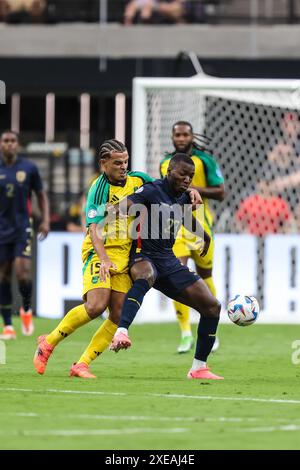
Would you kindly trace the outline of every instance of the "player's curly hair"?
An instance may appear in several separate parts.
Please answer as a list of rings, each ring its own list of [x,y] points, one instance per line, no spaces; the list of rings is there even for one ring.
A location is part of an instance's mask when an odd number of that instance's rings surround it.
[[[104,141],[100,148],[99,153],[99,159],[105,159],[110,157],[112,153],[122,153],[127,151],[127,149],[125,145],[121,142],[115,139],[112,139]]]
[[[176,126],[187,126],[191,129],[190,130],[193,135],[194,139],[192,142],[192,147],[198,150],[202,151],[206,151],[208,150],[208,146],[212,139],[209,137],[203,134],[197,133],[194,132],[193,127],[190,122],[181,120],[173,124],[172,129],[172,134],[174,131]],[[170,154],[174,155],[177,151],[175,150]]]

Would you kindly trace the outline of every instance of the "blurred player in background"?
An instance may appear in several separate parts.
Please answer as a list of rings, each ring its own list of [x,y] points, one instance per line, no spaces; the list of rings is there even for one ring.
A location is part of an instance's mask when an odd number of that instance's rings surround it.
[[[125,296],[131,285],[131,281],[128,271],[129,254],[132,242],[127,233],[127,222],[117,220],[111,231],[106,233],[104,243],[100,236],[98,226],[104,218],[105,207],[106,203],[114,204],[132,193],[146,182],[153,179],[141,172],[127,172],[128,164],[128,153],[124,144],[112,138],[101,145],[99,158],[103,174],[98,177],[92,185],[88,194],[86,206],[86,221],[87,231],[82,250],[83,272],[83,297],[84,303],[70,310],[56,328],[48,335],[40,336],[38,340],[38,346],[34,359],[35,370],[40,374],[44,374],[48,360],[55,347],[64,339],[74,332],[75,330],[101,315],[109,307],[109,316],[94,335],[89,345],[77,362],[71,368],[70,375],[85,378],[92,378],[96,377],[89,372],[89,364],[107,348],[116,332]]]
[[[31,305],[32,288],[31,271],[31,253],[32,231],[30,219],[32,190],[36,193],[38,204],[41,214],[41,222],[38,229],[42,239],[46,237],[49,231],[49,206],[46,194],[43,190],[40,174],[35,164],[18,155],[19,139],[15,132],[9,130],[2,132],[0,139],[0,306],[4,324],[3,332],[0,338],[7,340],[16,338],[16,333],[12,324],[12,271],[14,267],[23,303],[20,312],[22,324],[22,334],[31,335],[34,329]]]
[[[177,121],[172,128],[172,140],[176,152],[183,152],[190,156],[195,166],[195,172],[191,186],[198,190],[203,200],[205,221],[204,226],[205,230],[211,235],[211,241],[210,246],[206,256],[201,257],[195,247],[194,239],[190,237],[184,227],[179,234],[174,246],[174,254],[186,266],[189,258],[193,259],[195,263],[197,272],[204,281],[212,293],[216,298],[216,291],[212,275],[214,250],[213,231],[213,216],[210,209],[208,200],[211,199],[222,201],[225,196],[224,180],[220,169],[212,156],[205,151],[195,140],[199,140],[199,135],[195,134],[191,124],[185,121]],[[177,350],[180,354],[188,351],[193,347],[194,341],[192,334],[189,316],[189,307],[175,300],[174,304],[181,331],[181,340]],[[174,152],[165,156],[160,165],[160,169],[161,177],[166,177],[170,161]],[[214,352],[219,346],[219,341],[217,337],[213,348]]]

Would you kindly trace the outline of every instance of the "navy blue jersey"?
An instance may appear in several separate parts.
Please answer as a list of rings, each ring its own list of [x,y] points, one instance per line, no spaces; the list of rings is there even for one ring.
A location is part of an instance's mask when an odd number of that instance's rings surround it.
[[[9,166],[6,165],[0,156],[0,244],[7,243],[12,243],[20,239],[23,235],[24,231],[29,225],[29,205],[32,191],[38,192],[42,191],[42,181],[38,170],[35,164],[23,158],[18,157],[13,165]]]
[[[145,210],[141,212],[139,232],[138,246],[143,252],[155,257],[168,257],[174,253],[172,249],[175,241],[176,236],[183,222],[183,206],[186,204],[191,204],[189,193],[175,194],[170,186],[167,178],[161,180],[157,180],[151,183],[147,183],[140,188],[132,195],[128,197],[133,203],[145,205]]]

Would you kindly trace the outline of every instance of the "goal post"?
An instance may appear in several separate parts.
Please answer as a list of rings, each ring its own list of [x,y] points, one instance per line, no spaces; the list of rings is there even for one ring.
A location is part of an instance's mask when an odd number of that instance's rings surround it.
[[[271,298],[265,291],[276,282],[269,278],[276,263],[269,256],[276,256],[269,246],[281,246],[288,259],[284,259],[285,267],[280,274],[284,276],[286,303],[286,310],[292,312],[300,312],[300,271],[300,166],[300,80],[218,78],[206,76],[196,76],[189,78],[134,78],[133,88],[132,169],[148,172],[152,177],[159,177],[159,164],[166,152],[172,152],[171,130],[174,123],[180,120],[191,122],[194,132],[204,134],[211,139],[207,151],[213,154],[224,175],[227,196],[223,202],[210,201],[215,220],[214,229],[219,238],[238,235],[231,249],[246,235],[255,237],[255,261],[253,265],[257,265],[256,279],[257,284],[255,293],[251,282],[251,295],[257,295],[261,303],[269,306]],[[256,204],[267,201],[265,207],[258,207],[257,220],[254,224],[252,198]],[[219,279],[227,293],[223,295],[224,299],[233,293],[226,280]],[[232,258],[221,255],[223,261],[229,263],[227,271],[230,273]],[[245,204],[252,217],[244,217]],[[226,251],[230,244],[230,240],[224,244],[220,243]],[[271,236],[278,237],[269,244]]]
[[[172,147],[170,140],[172,124],[177,120],[186,120],[195,125],[195,121],[203,119],[206,111],[205,98],[213,97],[225,100],[233,100],[283,109],[300,109],[300,80],[270,79],[238,79],[207,77],[200,77],[196,76],[188,78],[134,78],[133,83],[133,111],[132,150],[132,166],[141,171],[148,170],[154,156],[150,148],[152,137],[151,126],[155,128],[159,137],[159,148],[162,154]],[[203,104],[199,106],[199,97],[203,98]],[[154,122],[158,118],[160,122]],[[167,130],[167,139],[165,134]]]

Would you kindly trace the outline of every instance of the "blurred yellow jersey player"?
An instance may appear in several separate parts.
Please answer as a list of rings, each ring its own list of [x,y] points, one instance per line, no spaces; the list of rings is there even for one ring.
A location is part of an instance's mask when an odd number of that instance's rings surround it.
[[[179,121],[173,125],[172,132],[172,140],[176,152],[180,152],[188,154],[195,164],[195,174],[193,178],[191,187],[196,188],[202,197],[204,205],[204,220],[200,221],[204,223],[204,228],[211,236],[211,242],[209,250],[205,257],[200,257],[196,248],[195,239],[191,238],[190,234],[183,229],[179,232],[173,249],[176,256],[186,265],[189,258],[193,259],[196,266],[197,272],[203,279],[214,296],[216,296],[216,291],[212,276],[214,250],[213,231],[213,216],[209,206],[209,199],[221,201],[225,198],[224,180],[220,169],[212,156],[203,150],[195,141],[200,137],[193,132],[192,126],[189,122],[183,121]],[[194,340],[193,339],[189,317],[189,307],[174,301],[174,304],[182,335],[177,351],[181,353],[187,352],[192,348]],[[166,176],[170,160],[172,157],[172,153],[165,156],[160,165],[160,172],[162,177]],[[219,342],[216,338],[214,350],[218,348]]]
[[[128,236],[126,219],[116,220],[115,224],[108,224],[109,229],[105,230],[99,224],[103,225],[107,203],[116,203],[125,197],[132,194],[147,181],[154,180],[142,172],[127,172],[128,164],[128,153],[126,147],[119,141],[112,139],[104,142],[100,148],[100,161],[103,174],[93,183],[88,195],[86,207],[86,218],[87,232],[82,249],[83,273],[83,297],[84,303],[70,310],[54,330],[49,335],[43,335],[38,338],[38,346],[34,358],[34,365],[37,372],[42,375],[45,371],[48,360],[54,349],[60,342],[82,326],[99,316],[108,308],[109,316],[102,324],[93,337],[90,343],[77,362],[72,365],[69,375],[84,378],[96,378],[89,370],[90,363],[100,355],[109,345],[117,329],[125,297],[132,284],[128,272],[129,255],[131,246],[131,240]]]

